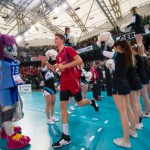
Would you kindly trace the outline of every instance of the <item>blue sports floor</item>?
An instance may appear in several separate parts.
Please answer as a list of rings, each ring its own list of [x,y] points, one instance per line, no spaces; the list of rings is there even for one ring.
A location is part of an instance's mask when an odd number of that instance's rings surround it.
[[[101,93],[104,97],[102,101],[97,101],[100,107],[100,111],[98,113],[94,111],[93,107],[87,106],[81,108],[77,107],[75,111],[72,111],[72,113],[69,117],[69,128],[72,141],[71,144],[58,149],[67,150],[117,150],[126,149],[118,147],[113,144],[113,138],[117,138],[122,136],[122,131],[120,122],[120,118],[115,105],[112,97],[107,97],[105,92]],[[25,117],[21,120],[15,123],[23,128],[22,133],[26,135],[30,136],[31,140],[30,145],[23,150],[54,150],[51,146],[53,142],[59,140],[61,136],[62,127],[61,120],[54,125],[50,125],[46,124],[46,118],[44,108],[45,110],[45,102],[42,92],[34,92],[30,94],[21,94],[24,104],[24,109]],[[141,131],[137,131],[138,133],[138,138],[136,139],[131,138],[131,142],[132,146],[131,150],[150,150],[150,119],[144,118],[143,121],[144,127]],[[59,100],[59,94],[57,94],[57,98],[55,108],[55,116],[61,119],[60,115]],[[0,150],[6,150],[6,139],[0,141]],[[92,93],[88,91],[88,98],[92,98]]]

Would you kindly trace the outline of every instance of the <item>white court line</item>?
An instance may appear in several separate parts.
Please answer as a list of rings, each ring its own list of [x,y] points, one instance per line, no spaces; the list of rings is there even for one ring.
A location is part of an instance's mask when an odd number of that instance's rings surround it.
[[[81,148],[80,150],[85,150],[85,148]]]
[[[108,120],[107,120],[103,123],[107,124],[108,122]]]
[[[97,118],[91,118],[94,120],[100,120]]]
[[[81,116],[81,118],[86,118],[86,116]]]
[[[69,115],[75,117],[77,115]]]
[[[57,114],[59,114],[59,112],[54,112]]]
[[[93,141],[93,140],[95,137],[96,136],[91,136],[89,140],[90,142]]]
[[[98,132],[101,132],[102,128],[100,128],[96,131]]]

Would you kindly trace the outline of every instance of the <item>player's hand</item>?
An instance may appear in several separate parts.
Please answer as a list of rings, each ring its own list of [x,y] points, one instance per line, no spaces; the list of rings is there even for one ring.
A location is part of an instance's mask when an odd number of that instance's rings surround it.
[[[47,63],[45,62],[47,61],[45,56],[43,56],[39,55],[39,61],[40,59],[43,63]]]
[[[64,71],[65,67],[64,65],[60,64],[58,64],[58,67],[60,71]]]

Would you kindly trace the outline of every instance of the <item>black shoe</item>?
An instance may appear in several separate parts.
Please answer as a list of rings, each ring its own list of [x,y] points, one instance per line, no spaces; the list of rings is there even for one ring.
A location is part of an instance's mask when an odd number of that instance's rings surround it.
[[[62,134],[62,135],[61,139],[57,142],[53,144],[52,145],[53,148],[58,148],[63,146],[64,145],[70,144],[71,142],[70,136],[68,135]]]
[[[99,107],[94,98],[92,98],[91,101],[92,102],[91,106],[93,106],[96,112],[97,111],[98,113]]]

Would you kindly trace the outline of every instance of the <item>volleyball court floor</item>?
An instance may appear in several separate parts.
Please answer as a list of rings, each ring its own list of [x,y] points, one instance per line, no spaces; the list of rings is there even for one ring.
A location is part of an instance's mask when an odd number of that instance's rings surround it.
[[[103,100],[98,102],[100,109],[98,113],[94,111],[93,107],[89,106],[82,107],[76,107],[76,110],[71,112],[73,113],[69,115],[69,131],[71,136],[71,140],[72,140],[71,144],[70,144],[58,149],[67,150],[120,150],[125,148],[118,147],[113,144],[113,138],[117,138],[122,136],[122,131],[120,122],[120,118],[112,97],[107,97],[105,91],[101,94],[104,96]],[[59,100],[59,95],[57,92],[57,98],[55,106],[55,116],[61,120],[54,125],[49,125],[46,123],[45,108],[45,101],[42,92],[33,92],[29,94],[21,94],[24,104],[24,111],[25,115],[23,119],[17,122],[16,125],[22,126],[22,133],[26,135],[30,136],[31,140],[30,145],[23,150],[53,150],[52,146],[51,146],[53,142],[55,142],[59,140],[61,136],[62,126],[60,113]],[[132,146],[130,150],[150,150],[150,119],[144,117],[143,122],[144,126],[142,130],[138,131],[138,139],[130,138]],[[6,150],[6,139],[0,141],[0,150]],[[88,98],[92,97],[92,93],[88,91]],[[143,107],[143,102],[142,105]]]

